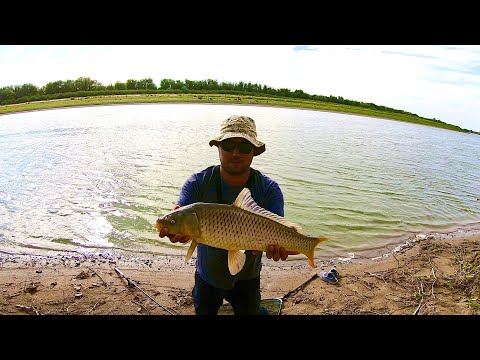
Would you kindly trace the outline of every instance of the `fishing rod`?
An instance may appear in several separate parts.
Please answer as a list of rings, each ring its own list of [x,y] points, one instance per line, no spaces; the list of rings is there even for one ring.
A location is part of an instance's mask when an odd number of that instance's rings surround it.
[[[268,315],[282,315],[282,311],[284,302],[287,298],[301,290],[308,284],[315,279],[319,277],[319,273],[314,273],[311,277],[295,288],[289,291],[283,295],[279,297],[265,299],[261,299],[260,304],[260,313],[265,315],[265,310]],[[221,306],[220,312],[224,314],[231,314],[233,311],[230,304],[225,304]]]
[[[138,289],[159,306],[164,310],[170,314],[172,315],[176,315],[172,311],[167,308],[159,303],[142,289],[132,280],[125,275],[121,270],[116,267],[114,269],[117,273],[118,274],[127,281],[127,285],[130,287],[133,286],[137,288]]]
[[[281,305],[277,314],[280,316],[283,308],[283,304],[286,299],[295,293],[296,293],[304,288],[308,284],[313,280],[319,277],[319,273],[314,273],[311,277],[295,288],[289,291],[285,294],[283,296],[272,299],[276,301]]]

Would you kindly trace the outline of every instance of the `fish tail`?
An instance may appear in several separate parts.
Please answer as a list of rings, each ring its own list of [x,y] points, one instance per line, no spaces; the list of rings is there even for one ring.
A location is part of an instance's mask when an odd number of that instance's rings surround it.
[[[324,241],[331,240],[335,238],[331,236],[321,236],[316,238],[317,242],[316,241],[316,246],[320,243]]]
[[[312,237],[312,238],[314,241],[315,245],[310,250],[305,253],[303,253],[307,256],[309,263],[309,265],[313,268],[315,268],[316,267],[314,261],[314,255],[316,247],[318,244],[324,241],[332,239],[332,237],[324,236],[320,237]]]
[[[309,254],[304,254],[308,257],[309,265],[313,268],[315,268],[316,267],[314,261],[314,250],[312,250]]]

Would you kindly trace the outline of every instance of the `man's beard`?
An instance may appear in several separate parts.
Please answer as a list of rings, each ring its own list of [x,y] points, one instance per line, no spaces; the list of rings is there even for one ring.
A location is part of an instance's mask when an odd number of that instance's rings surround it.
[[[247,172],[249,168],[249,166],[245,166],[239,169],[223,165],[223,169],[228,175],[233,176],[239,176],[245,174],[245,172]]]

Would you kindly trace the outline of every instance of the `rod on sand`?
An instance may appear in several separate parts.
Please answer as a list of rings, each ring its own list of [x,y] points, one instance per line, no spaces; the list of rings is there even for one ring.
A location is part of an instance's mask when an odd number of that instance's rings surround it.
[[[316,273],[313,275],[303,283],[292,290],[291,290],[285,294],[280,298],[282,301],[284,300],[293,294],[304,288],[310,282],[320,276]]]
[[[125,275],[123,273],[121,270],[115,267],[114,269],[117,273],[118,274],[127,281],[128,287],[133,286],[140,290],[143,293],[150,299],[167,312],[172,315],[176,315],[173,312],[164,306],[160,304],[153,298],[142,289],[132,280]]]
[[[280,297],[278,297],[271,299],[265,299],[265,301],[272,300],[273,300],[277,301],[280,305],[278,311],[276,311],[276,315],[280,315],[282,314],[283,304],[285,300],[293,294],[301,290],[302,289],[309,283],[313,280],[319,277],[319,274],[315,273],[315,274],[298,286],[292,290],[288,291],[287,293]]]

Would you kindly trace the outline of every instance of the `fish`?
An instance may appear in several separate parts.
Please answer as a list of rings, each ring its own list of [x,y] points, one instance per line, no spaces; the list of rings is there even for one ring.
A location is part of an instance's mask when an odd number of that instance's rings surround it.
[[[327,236],[318,237],[305,235],[301,226],[259,206],[252,197],[249,188],[243,188],[232,205],[213,203],[196,202],[176,209],[156,219],[155,227],[159,233],[162,227],[167,227],[170,234],[180,234],[187,235],[192,239],[184,261],[188,262],[199,243],[226,250],[228,251],[228,266],[230,274],[235,275],[242,270],[246,259],[245,250],[267,251],[268,245],[278,245],[288,251],[296,251],[307,256],[310,266],[315,269],[314,253],[318,244],[333,237]]]

